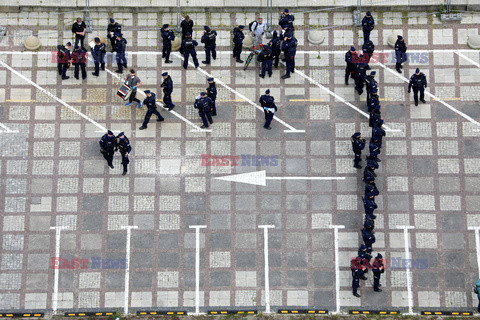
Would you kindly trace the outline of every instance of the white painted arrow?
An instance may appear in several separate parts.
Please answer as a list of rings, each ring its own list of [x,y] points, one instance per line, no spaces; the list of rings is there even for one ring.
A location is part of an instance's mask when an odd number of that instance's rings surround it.
[[[237,182],[249,184],[256,185],[266,186],[266,180],[345,180],[345,177],[304,177],[296,176],[274,177],[266,177],[266,170],[257,171],[226,176],[218,177],[214,178],[216,179],[226,181]]]

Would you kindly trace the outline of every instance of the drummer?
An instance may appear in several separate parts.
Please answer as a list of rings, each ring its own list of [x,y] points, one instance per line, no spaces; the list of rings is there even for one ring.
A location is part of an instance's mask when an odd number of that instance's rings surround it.
[[[137,88],[142,85],[141,79],[136,76],[135,71],[134,69],[131,69],[124,82],[127,85],[132,89],[132,91],[129,97],[129,102],[125,104],[127,106],[131,105],[134,101],[138,103],[138,107],[141,108],[142,104],[142,102],[138,99],[136,97]]]

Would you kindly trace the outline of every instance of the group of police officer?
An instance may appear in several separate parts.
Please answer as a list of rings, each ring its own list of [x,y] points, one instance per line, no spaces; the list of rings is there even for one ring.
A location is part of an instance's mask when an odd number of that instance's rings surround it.
[[[374,291],[380,292],[380,276],[384,271],[383,258],[380,252],[372,263],[372,245],[376,242],[374,229],[375,219],[374,210],[378,207],[375,202],[375,198],[379,193],[375,183],[376,174],[375,170],[379,167],[378,162],[382,162],[378,157],[381,150],[383,138],[386,132],[382,129],[383,121],[381,117],[380,106],[378,94],[378,84],[375,79],[376,72],[372,71],[369,76],[365,76],[363,80],[366,83],[368,112],[370,112],[369,125],[372,129],[372,135],[369,144],[370,155],[366,157],[366,164],[363,174],[363,180],[365,184],[365,191],[363,199],[364,211],[365,211],[364,226],[362,230],[362,236],[363,242],[358,251],[358,256],[352,260],[351,268],[353,280],[352,285],[353,295],[357,297],[361,297],[357,292],[360,280],[366,280],[365,273],[372,269],[374,280]],[[354,167],[358,169],[363,168],[360,164],[362,151],[366,145],[366,140],[362,138],[360,132],[355,132],[351,138],[352,148],[355,155],[354,162]]]

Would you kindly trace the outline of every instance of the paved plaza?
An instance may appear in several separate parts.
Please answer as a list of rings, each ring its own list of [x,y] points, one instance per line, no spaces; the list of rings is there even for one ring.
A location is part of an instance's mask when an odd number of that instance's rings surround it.
[[[471,288],[478,278],[477,251],[473,227],[480,227],[480,56],[466,45],[467,37],[479,33],[480,15],[465,13],[460,23],[443,23],[427,12],[371,12],[378,22],[371,36],[378,52],[385,53],[383,61],[369,64],[377,75],[387,133],[376,179],[379,190],[374,253],[380,252],[389,262],[381,281],[383,293],[374,292],[371,270],[359,291],[361,298],[352,296],[350,258],[357,256],[363,222],[363,172],[354,168],[350,137],[357,130],[370,137],[364,94],[359,98],[352,84],[344,86],[344,54],[352,44],[361,49],[362,31],[352,27],[352,12],[294,12],[297,37],[296,73],[283,81],[284,65],[263,80],[254,62],[246,72],[231,57],[231,29],[238,24],[248,25],[255,17],[255,12],[188,12],[195,24],[193,39],[199,40],[205,23],[218,31],[218,56],[211,66],[183,70],[179,53],[172,54],[173,64],[165,65],[161,57],[160,25],[176,22],[176,13],[114,13],[128,42],[128,65],[134,67],[143,82],[142,90],[150,89],[161,99],[162,72],[169,71],[174,83],[173,99],[175,114],[159,108],[165,122],[151,121],[147,130],[139,131],[146,109],[127,106],[115,95],[120,83],[110,56],[106,71],[93,78],[93,64],[89,63],[87,81],[76,80],[69,68],[70,80],[61,81],[52,59],[58,45],[72,40],[71,25],[80,12],[40,12],[0,13],[0,19],[9,29],[0,44],[0,231],[0,311],[124,310],[127,283],[129,313],[138,310],[195,310],[195,271],[200,273],[200,312],[217,308],[265,311],[264,231],[259,225],[272,225],[268,232],[270,303],[273,312],[280,308],[356,309],[421,310],[474,310],[478,301]],[[116,153],[112,170],[98,151],[103,128],[125,132],[133,147],[128,174],[123,177],[120,154]],[[209,133],[198,130],[202,122],[193,106],[194,98],[207,87],[208,74],[218,82],[217,115]],[[403,34],[411,55],[402,75],[396,74],[388,35]],[[415,107],[406,82],[418,67],[428,76],[427,103]],[[302,176],[304,180],[267,180],[265,187],[214,178],[264,170],[268,177]],[[257,108],[259,96],[270,88],[279,109],[271,130],[263,130],[264,114]],[[206,166],[201,155],[239,156],[238,166]],[[105,36],[109,13],[98,9],[93,13],[94,32],[87,37]],[[23,41],[27,35],[37,35],[43,45],[38,52],[23,52]],[[307,43],[308,30],[323,28],[325,43],[315,46]],[[207,226],[199,231],[200,268],[195,269],[196,239],[194,224]],[[406,251],[412,256],[411,283],[407,282],[405,263]],[[125,254],[130,253],[129,276],[125,282]],[[342,180],[311,180],[307,177],[346,177]],[[53,269],[54,258],[60,256],[62,269]],[[197,48],[200,61],[204,60],[203,44]],[[338,249],[339,273],[335,264],[335,245]],[[343,226],[336,237],[332,225]],[[263,162],[246,161],[261,155]],[[334,282],[339,274],[339,291]],[[409,241],[405,249],[405,231]]]

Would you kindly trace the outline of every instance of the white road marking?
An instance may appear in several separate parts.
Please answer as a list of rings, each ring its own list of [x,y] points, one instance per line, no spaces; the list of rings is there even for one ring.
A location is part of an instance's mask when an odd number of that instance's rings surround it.
[[[52,309],[54,315],[57,312],[58,306],[58,297],[59,275],[59,268],[55,268],[54,271],[54,286],[52,300]],[[56,234],[55,241],[55,258],[60,258],[60,241],[61,231],[64,230],[68,230],[69,228],[65,226],[56,226],[54,227],[50,227],[51,230],[55,230]]]
[[[188,227],[196,230],[196,246],[195,267],[195,278],[196,276],[195,285],[196,289],[195,290],[195,314],[193,315],[200,315],[200,278],[200,229],[205,228],[206,228],[206,225],[192,225]]]
[[[338,229],[343,229],[346,227],[343,225],[330,225],[329,228],[334,229],[334,233],[335,249],[334,247],[335,253],[335,276],[336,298],[336,312],[333,314],[339,314],[340,312],[341,305],[340,304],[340,278],[339,257],[339,249],[338,242],[339,238],[338,233]]]
[[[475,234],[476,252],[477,258],[477,262],[478,274],[480,277],[480,227],[468,227],[468,230],[474,230]]]
[[[425,90],[425,95],[426,95],[439,102],[445,106],[452,111],[456,113],[472,123],[480,127],[480,123],[464,113],[458,110],[444,101],[429,92],[429,91]],[[374,63],[377,64],[384,68],[386,70],[395,75],[409,84],[409,80],[405,77],[392,69],[387,67],[383,64],[379,62]]]
[[[269,276],[269,256],[268,235],[268,229],[272,228],[276,228],[275,227],[274,225],[259,225],[258,228],[264,229],[264,250],[265,280],[265,306],[266,308],[265,313],[271,313],[270,306],[270,297]]]
[[[461,51],[455,51],[455,53],[477,67],[480,68],[480,64],[476,62],[460,52]]]
[[[125,287],[124,296],[124,314],[126,315],[128,314],[129,304],[128,305],[129,297],[129,281],[130,259],[130,254],[131,250],[130,246],[131,242],[131,230],[136,228],[137,230],[138,226],[123,226],[120,228],[128,230],[127,231],[126,246],[126,263],[127,263],[125,271],[125,276],[124,289]]]
[[[308,177],[294,176],[272,177],[266,177],[266,170],[261,171],[256,171],[225,176],[215,177],[215,179],[226,181],[242,183],[257,185],[266,186],[266,181],[269,180],[345,180],[345,177]]]
[[[0,127],[4,129],[2,130],[0,130],[0,133],[19,133],[19,131],[17,130],[12,130],[7,127],[7,126],[2,123],[0,123]]]
[[[194,128],[193,132],[212,132],[212,130],[203,129],[198,126],[178,113],[172,110],[173,111],[167,111],[188,124]],[[114,77],[122,81],[124,80],[122,77],[117,74],[106,68],[105,67],[105,71],[106,71]],[[142,96],[146,97],[145,93],[141,90],[137,90],[137,94],[141,94]],[[156,102],[157,106],[164,108],[165,110],[164,105],[157,101]],[[92,58],[88,59],[93,62]]]
[[[33,86],[58,102],[69,109],[73,112],[90,122],[98,128],[103,131],[107,131],[107,129],[86,115],[71,106],[64,101],[57,97],[53,94],[40,86],[17,71],[1,60],[0,61],[0,65],[1,65]]]
[[[301,76],[306,79],[313,84],[317,86],[326,92],[342,102],[354,110],[358,112],[368,119],[369,119],[369,114],[368,114],[352,104],[340,96],[324,86],[318,82],[301,71],[297,69],[295,69],[295,73],[299,74]],[[401,130],[397,129],[393,129],[385,125],[383,125],[384,130],[390,132],[401,132]]]
[[[239,92],[229,86],[222,81],[218,78],[215,78],[216,82],[218,83],[250,104],[258,109],[263,113],[264,109],[248,98]],[[298,130],[276,116],[273,118],[283,125],[288,128],[288,130],[284,130],[284,132],[289,133],[305,133],[305,130]],[[201,68],[201,67],[195,68],[202,73],[207,77],[212,77],[214,76],[210,74]],[[183,61],[185,59],[181,55],[176,52],[172,54]],[[195,67],[194,66],[193,62],[189,61],[189,65],[193,67]]]
[[[413,310],[413,304],[412,281],[412,277],[410,267],[410,262],[411,260],[409,246],[409,237],[408,230],[410,229],[414,229],[414,226],[397,226],[397,229],[403,229],[404,233],[405,256],[405,258],[407,262],[406,264],[407,288],[408,306],[409,310],[408,314],[410,315],[414,315]]]

